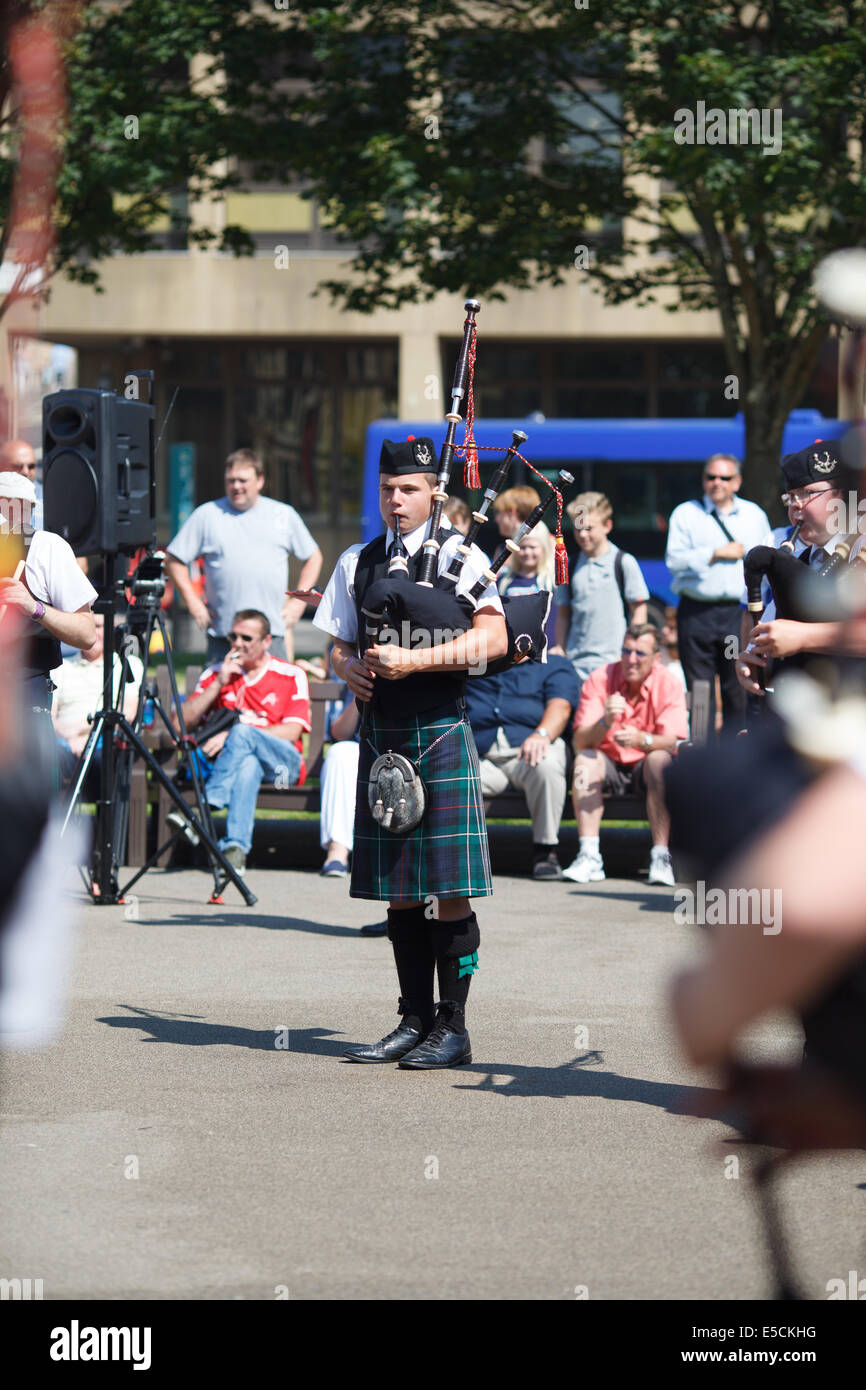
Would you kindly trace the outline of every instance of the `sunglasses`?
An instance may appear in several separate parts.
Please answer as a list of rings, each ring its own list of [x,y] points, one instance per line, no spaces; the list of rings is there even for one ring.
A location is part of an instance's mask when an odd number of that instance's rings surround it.
[[[229,635],[230,642],[241,642],[247,644],[249,644],[257,640],[254,636],[245,635],[235,632],[231,632]]]
[[[733,481],[738,475],[734,474],[730,475],[714,475],[704,475],[705,481],[710,482],[722,481],[726,482]]]

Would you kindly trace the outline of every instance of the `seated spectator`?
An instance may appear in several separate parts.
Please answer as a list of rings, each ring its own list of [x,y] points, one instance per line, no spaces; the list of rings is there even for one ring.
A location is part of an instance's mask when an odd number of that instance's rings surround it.
[[[325,737],[332,742],[322,764],[320,842],[326,853],[321,876],[346,878],[353,844],[354,821],[359,754],[360,714],[354,694],[344,685],[341,698],[333,702],[329,710]]]
[[[472,513],[466,502],[456,497],[449,497],[443,508],[443,514],[450,521],[452,526],[466,536],[472,523]]]
[[[36,480],[37,461],[35,452],[31,445],[22,440],[13,440],[4,442],[0,448],[0,472],[17,472],[23,474],[34,486],[36,499],[30,521],[32,530],[41,530],[43,526],[43,500],[42,485]]]
[[[576,883],[596,882],[606,878],[598,841],[605,793],[616,795],[645,794],[652,839],[649,883],[673,886],[675,882],[669,847],[670,821],[664,798],[664,774],[681,741],[689,738],[685,692],[679,681],[659,661],[659,632],[653,624],[631,625],[625,635],[621,659],[593,672],[584,683],[574,726],[575,765],[573,795],[579,834],[579,853],[563,876]]]
[[[556,646],[566,652],[581,685],[592,671],[618,659],[627,625],[646,623],[649,592],[636,559],[611,543],[608,538],[613,524],[613,512],[608,498],[600,492],[588,492],[577,495],[566,510],[574,525],[574,535],[581,553],[572,570],[570,590],[564,585],[557,590]]]
[[[499,595],[513,597],[523,593],[553,592],[556,587],[555,574],[554,543],[550,531],[544,522],[540,522],[521,539],[519,551],[512,557],[511,565],[501,570],[498,580]],[[549,652],[564,656],[564,651],[556,646],[556,620],[557,608],[552,600],[546,630]]]
[[[540,496],[534,487],[524,485],[507,489],[500,493],[492,503],[493,518],[497,525],[501,536],[505,539],[513,538],[520,526],[540,503]]]
[[[270,656],[271,633],[268,618],[259,610],[247,609],[235,613],[229,636],[231,650],[221,662],[206,669],[184,707],[185,723],[192,730],[216,710],[237,711],[238,721],[200,744],[205,756],[217,759],[204,788],[211,809],[227,809],[226,833],[219,846],[238,874],[245,870],[247,856],[251,848],[258,791],[263,779],[285,787],[302,784],[307,774],[302,755],[302,733],[311,731],[308,677],[298,666]]]
[[[63,781],[71,780],[92,730],[89,720],[103,705],[103,664],[105,621],[103,614],[93,614],[97,637],[91,646],[68,657],[50,675],[55,686],[51,714],[54,730],[58,740],[60,774]],[[132,680],[127,682],[123,695],[123,713],[131,722],[136,716],[144,665],[137,656],[129,655],[128,668]],[[89,794],[98,789],[101,758],[101,740],[91,762],[85,789]],[[113,657],[113,697],[116,704],[122,673],[122,659],[116,651]]]
[[[570,665],[564,657],[552,656],[546,664],[525,661],[495,676],[467,681],[467,712],[479,756],[483,795],[496,796],[510,786],[524,792],[532,820],[533,832],[533,879],[558,880],[563,876],[557,852],[567,786],[567,747],[562,737],[578,701],[578,686]]]

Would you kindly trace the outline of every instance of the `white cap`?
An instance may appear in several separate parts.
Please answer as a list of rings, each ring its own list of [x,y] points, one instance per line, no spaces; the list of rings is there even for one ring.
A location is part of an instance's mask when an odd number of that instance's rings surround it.
[[[0,497],[17,498],[35,504],[37,499],[34,484],[22,473],[12,471],[0,472]]]

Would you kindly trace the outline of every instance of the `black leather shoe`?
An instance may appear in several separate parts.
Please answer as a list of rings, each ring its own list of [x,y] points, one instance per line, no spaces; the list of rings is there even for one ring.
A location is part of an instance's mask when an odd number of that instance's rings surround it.
[[[435,1026],[422,1043],[399,1060],[399,1067],[406,1069],[444,1069],[469,1064],[472,1060],[470,1039],[467,1030],[455,1032],[447,1022],[451,1012],[451,1006],[444,1007],[440,1002]]]
[[[396,1029],[376,1043],[349,1049],[342,1055],[345,1060],[361,1063],[385,1063],[397,1061],[417,1047],[425,1035],[418,1029],[401,1023]],[[401,997],[398,1004],[398,1010],[403,1014],[409,1013],[409,1007]]]
[[[537,857],[534,862],[532,872],[533,879],[537,881],[558,881],[563,879],[562,870],[558,860],[557,852],[553,850],[543,856]]]

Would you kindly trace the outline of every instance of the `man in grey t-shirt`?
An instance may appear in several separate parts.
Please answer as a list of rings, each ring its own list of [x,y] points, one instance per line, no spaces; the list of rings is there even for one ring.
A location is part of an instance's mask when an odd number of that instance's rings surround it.
[[[563,649],[573,666],[581,686],[592,671],[619,659],[627,625],[645,623],[649,593],[638,563],[632,555],[620,551],[607,539],[613,523],[611,503],[603,493],[587,492],[574,498],[567,510],[574,523],[575,538],[582,552],[572,573],[570,595],[567,586],[557,588],[557,647]],[[621,553],[622,593],[617,576],[617,557]]]
[[[261,495],[264,484],[263,460],[250,449],[241,449],[228,456],[225,475],[226,497],[202,505],[194,511],[168,546],[167,571],[199,628],[208,631],[207,664],[221,661],[229,650],[228,635],[235,612],[254,607],[267,615],[273,636],[271,653],[285,658],[293,656],[292,630],[306,607],[301,600],[286,598],[290,555],[304,561],[296,588],[310,590],[321,572],[322,553],[297,512],[289,506]],[[206,598],[203,603],[195,591],[188,567],[200,556],[204,563]]]

